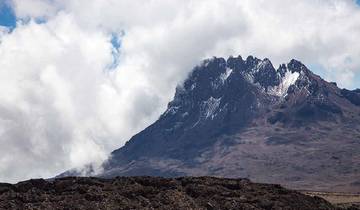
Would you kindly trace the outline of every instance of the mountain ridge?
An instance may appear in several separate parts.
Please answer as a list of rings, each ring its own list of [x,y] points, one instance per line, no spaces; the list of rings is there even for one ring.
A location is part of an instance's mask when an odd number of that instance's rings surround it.
[[[122,147],[112,152],[111,157],[104,165],[103,177],[111,177],[119,175],[154,175],[159,176],[210,175],[228,177],[246,177],[258,182],[279,183],[291,188],[300,189],[358,192],[360,187],[356,184],[360,177],[360,91],[341,89],[334,83],[327,82],[312,72],[301,62],[293,59],[287,64],[281,64],[276,70],[269,59],[262,60],[250,55],[244,60],[239,56],[226,59],[214,57],[195,67],[183,84],[177,87],[174,98],[168,105],[167,109],[156,122],[134,136]]]

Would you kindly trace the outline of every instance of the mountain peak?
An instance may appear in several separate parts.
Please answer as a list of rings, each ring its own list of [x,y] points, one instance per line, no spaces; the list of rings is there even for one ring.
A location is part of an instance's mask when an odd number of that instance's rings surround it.
[[[285,96],[290,86],[295,84],[301,74],[306,74],[310,71],[301,63],[293,58],[288,64],[281,64],[278,69],[274,68],[270,60],[267,57],[262,60],[252,56],[248,56],[244,61],[240,55],[236,57],[231,56],[227,59],[214,57],[210,59],[206,59],[201,65],[196,67],[187,80],[183,83],[183,89],[177,89],[180,91],[187,91],[195,89],[197,86],[201,86],[200,90],[203,94],[205,89],[207,89],[206,93],[215,92],[220,92],[225,84],[226,87],[227,80],[245,80],[249,83],[261,89],[271,95],[278,96]],[[301,77],[303,80],[306,75]]]
[[[295,71],[300,73],[302,71],[306,71],[307,69],[305,65],[299,61],[295,59],[291,59],[291,60],[287,65],[288,69],[293,72]]]
[[[177,87],[174,98],[168,105],[167,109],[156,122],[134,136],[121,148],[113,152],[111,158],[104,165],[104,173],[100,176],[109,177],[121,175],[145,175],[168,176],[191,175],[210,175],[232,177],[249,177],[257,181],[280,183],[297,188],[302,188],[317,185],[327,190],[346,184],[343,189],[353,189],[357,187],[351,185],[352,180],[358,180],[359,174],[358,167],[360,163],[354,164],[352,157],[360,156],[360,148],[356,138],[360,135],[360,91],[340,90],[337,86],[322,79],[310,71],[299,61],[293,59],[287,64],[281,64],[276,70],[269,59],[259,59],[250,55],[244,61],[241,56],[231,57],[227,59],[214,57],[206,60],[200,65],[195,67],[187,79]],[[347,181],[339,182],[338,176]]]

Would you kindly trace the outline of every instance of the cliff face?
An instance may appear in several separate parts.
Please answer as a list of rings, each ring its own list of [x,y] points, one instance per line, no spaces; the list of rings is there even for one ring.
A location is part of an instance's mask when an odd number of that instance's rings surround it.
[[[99,209],[241,209],[247,210],[270,209],[312,210],[331,209],[336,209],[331,204],[320,198],[307,196],[294,191],[285,189],[278,185],[262,184],[256,184],[244,179],[225,179],[206,177],[199,177],[195,178],[191,177],[170,179],[151,177],[120,177],[112,179],[86,178],[79,178],[69,177],[67,178],[62,178],[51,181],[39,180],[30,180],[13,185],[9,184],[0,184],[0,209],[19,209],[23,210],[30,209]]]

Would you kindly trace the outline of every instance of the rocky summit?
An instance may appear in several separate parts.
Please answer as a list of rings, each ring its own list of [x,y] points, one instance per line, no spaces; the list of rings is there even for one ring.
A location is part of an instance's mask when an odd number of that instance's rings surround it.
[[[79,209],[145,209],[206,209],[210,210],[221,209],[254,210],[266,209],[299,210],[321,210],[340,209],[335,207],[326,201],[318,197],[313,197],[302,194],[295,191],[285,189],[278,185],[262,184],[256,184],[244,179],[225,179],[206,177],[189,177],[170,179],[151,177],[118,177],[113,179],[83,178],[68,177],[47,181],[41,179],[37,180],[30,180],[13,185],[9,184],[0,184],[0,209],[16,209],[20,210],[35,209],[71,209],[75,210]]]
[[[173,100],[168,104],[168,108],[153,124],[134,136],[122,147],[112,152],[110,159],[103,164],[104,171],[98,176],[109,177],[134,175],[173,176],[202,176],[207,175],[234,178],[247,178],[257,182],[284,184],[288,188],[327,191],[360,192],[360,90],[348,90],[339,88],[335,83],[326,81],[315,74],[299,61],[293,59],[289,63],[280,65],[276,70],[269,59],[260,59],[250,56],[245,59],[240,56],[226,59],[216,57],[206,60],[196,67],[182,84],[178,86]],[[68,171],[61,176],[77,174],[75,171]]]

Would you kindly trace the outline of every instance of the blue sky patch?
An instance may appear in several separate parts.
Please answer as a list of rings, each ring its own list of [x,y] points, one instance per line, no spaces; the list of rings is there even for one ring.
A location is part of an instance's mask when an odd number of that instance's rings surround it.
[[[116,50],[120,50],[119,49],[121,46],[121,41],[118,35],[114,33],[111,35],[111,42],[113,46]]]
[[[113,61],[108,67],[110,70],[114,69],[119,65],[120,59],[119,60],[120,56],[121,40],[121,36],[124,34],[122,33],[119,35],[115,33],[112,33],[111,35],[111,39],[110,41],[113,47],[112,53]]]
[[[0,25],[3,26],[11,28],[14,28],[16,25],[16,17],[11,7],[6,3],[0,3]]]

